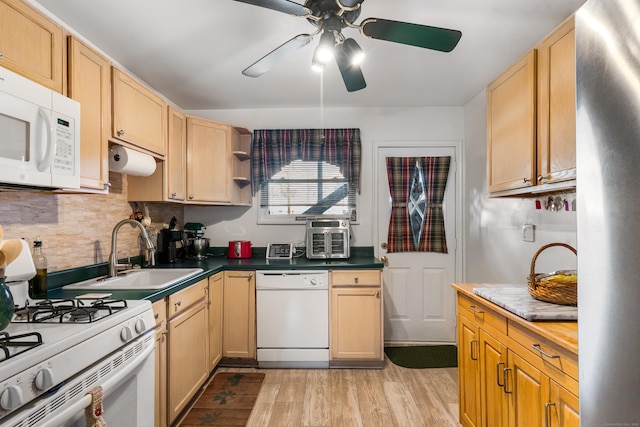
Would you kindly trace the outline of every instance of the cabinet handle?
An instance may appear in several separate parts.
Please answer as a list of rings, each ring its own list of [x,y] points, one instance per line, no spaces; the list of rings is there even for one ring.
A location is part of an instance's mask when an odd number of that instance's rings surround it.
[[[181,306],[181,301],[179,301],[175,303],[174,306],[174,307],[176,311],[179,309],[177,308]]]
[[[375,296],[378,300],[380,297],[380,291],[376,291],[375,294]]]
[[[358,284],[359,280],[358,276],[355,276],[354,279],[354,283],[357,284]]]
[[[550,423],[549,421],[550,413],[549,408],[550,406],[554,406],[555,408],[555,402],[548,402],[546,403],[545,404],[545,411],[544,415],[545,417],[545,427],[549,427]]]
[[[526,184],[532,181],[528,178],[523,178],[522,182],[524,183],[522,184]]]
[[[532,347],[543,355],[548,358],[560,358],[560,356],[558,355],[554,355],[547,353],[541,349],[541,348],[540,344],[533,344]]]
[[[171,195],[172,198],[175,198],[177,195],[176,191],[175,193],[174,191]]]
[[[511,394],[513,391],[512,389],[511,391],[507,389],[508,375],[508,371],[509,371],[513,368],[504,368],[503,371],[503,381],[504,383],[503,388],[505,393]]]
[[[154,316],[155,319],[158,319],[159,317],[159,313],[155,313]]]
[[[474,358],[474,350],[473,352],[474,347],[474,343],[479,343],[479,341],[475,339],[470,341],[470,356],[471,360],[477,361],[478,359],[477,354]]]
[[[124,130],[118,130],[117,132],[117,136],[123,136],[125,134]]]
[[[477,309],[475,305],[472,305],[468,307],[475,313],[478,314],[484,314],[484,311],[482,310]]]
[[[504,367],[506,363],[502,362],[498,362],[496,365],[496,371],[497,381],[497,385],[500,387],[504,387],[505,383],[503,380],[503,383],[501,385],[500,381],[500,377],[504,375],[504,374],[501,375],[501,370],[503,372],[504,372],[504,368],[501,369],[500,366],[502,365]],[[504,380],[504,376],[503,379]]]

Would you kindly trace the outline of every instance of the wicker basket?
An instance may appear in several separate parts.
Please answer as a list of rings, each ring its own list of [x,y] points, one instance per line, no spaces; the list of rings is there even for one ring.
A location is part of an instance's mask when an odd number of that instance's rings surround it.
[[[552,303],[564,305],[577,305],[577,277],[560,281],[554,280],[554,276],[563,275],[576,275],[576,270],[562,270],[551,273],[535,274],[535,265],[537,258],[541,252],[550,247],[557,246],[561,246],[567,248],[577,255],[576,249],[569,245],[562,243],[552,243],[543,246],[535,253],[531,261],[530,274],[528,280],[528,290],[531,296],[539,300]]]

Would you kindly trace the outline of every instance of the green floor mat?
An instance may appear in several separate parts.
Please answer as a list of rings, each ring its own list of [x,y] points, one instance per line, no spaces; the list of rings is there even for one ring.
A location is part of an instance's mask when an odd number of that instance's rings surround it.
[[[430,346],[413,346],[385,347],[385,352],[389,359],[395,364],[402,367],[418,369],[431,368],[436,368],[457,367],[457,347],[453,345],[432,345]]]

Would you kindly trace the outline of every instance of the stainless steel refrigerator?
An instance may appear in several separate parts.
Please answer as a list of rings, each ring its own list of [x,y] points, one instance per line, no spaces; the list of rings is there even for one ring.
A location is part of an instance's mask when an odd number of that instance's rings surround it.
[[[579,325],[580,409],[582,427],[640,426],[640,0],[590,0],[576,13],[577,126],[577,195],[578,201],[577,224],[579,289],[578,294]]]

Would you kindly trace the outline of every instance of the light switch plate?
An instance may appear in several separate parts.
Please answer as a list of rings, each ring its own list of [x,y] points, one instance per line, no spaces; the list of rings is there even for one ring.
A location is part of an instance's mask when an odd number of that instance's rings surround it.
[[[522,237],[523,241],[528,242],[534,242],[535,240],[535,226],[532,224],[524,224],[522,228]]]

